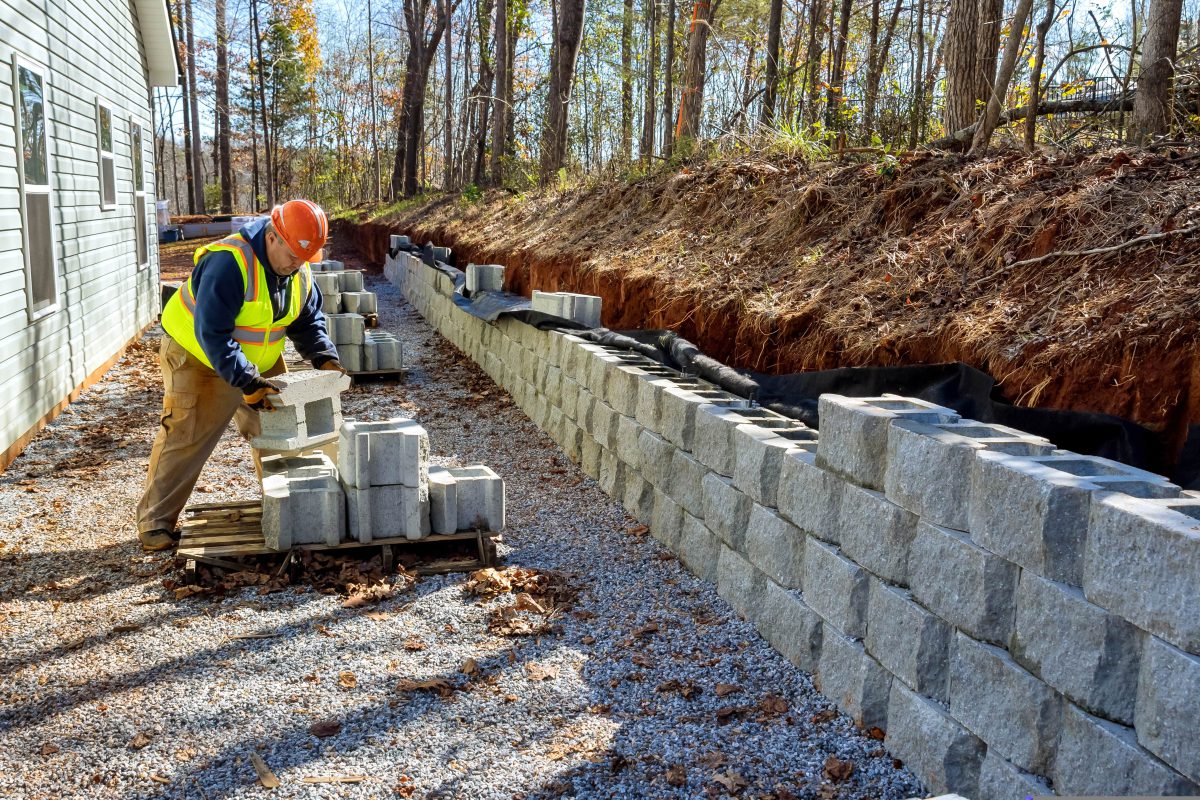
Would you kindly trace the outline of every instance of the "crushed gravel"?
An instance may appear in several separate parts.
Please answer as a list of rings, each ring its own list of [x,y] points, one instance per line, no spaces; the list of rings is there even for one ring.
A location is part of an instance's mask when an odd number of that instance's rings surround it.
[[[299,587],[261,596],[253,588],[220,598],[176,599],[162,581],[176,576],[171,557],[141,554],[132,525],[161,401],[156,334],[150,334],[40,435],[0,478],[0,790],[0,796],[16,798],[438,797],[459,798],[603,797],[906,798],[922,793],[912,775],[814,690],[810,679],[775,652],[704,583],[691,575],[566,458],[481,371],[438,336],[385,281],[367,278],[379,298],[381,326],[400,336],[410,370],[407,383],[356,386],[343,397],[344,415],[366,420],[413,415],[429,429],[436,464],[488,463],[507,481],[508,527],[501,549],[509,565],[566,572],[579,593],[574,605],[553,615],[551,633],[511,637],[488,630],[492,610],[515,602],[512,593],[485,600],[464,592],[465,574],[421,578],[410,592],[363,608],[343,608],[342,598]],[[194,502],[254,498],[258,492],[248,449],[230,429],[202,476]],[[250,754],[266,763],[282,785],[273,791],[260,787]],[[435,690],[405,689],[406,682],[432,682]],[[459,672],[470,658],[479,666],[470,676]]]

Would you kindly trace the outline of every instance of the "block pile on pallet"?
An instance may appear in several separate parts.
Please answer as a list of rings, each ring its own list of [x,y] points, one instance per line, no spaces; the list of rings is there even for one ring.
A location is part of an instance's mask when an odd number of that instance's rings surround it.
[[[364,290],[363,273],[358,270],[346,270],[340,261],[327,260],[312,264],[314,282],[318,285],[323,296],[323,306],[330,336],[336,346],[342,365],[352,373],[392,371],[403,369],[402,345],[394,335],[385,331],[367,330],[377,323],[378,299],[375,293]]]

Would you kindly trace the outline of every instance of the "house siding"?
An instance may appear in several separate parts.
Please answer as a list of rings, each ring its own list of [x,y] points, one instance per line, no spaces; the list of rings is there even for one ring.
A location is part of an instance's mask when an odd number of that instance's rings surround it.
[[[0,375],[0,469],[20,441],[158,315],[158,243],[154,228],[153,129],[146,58],[135,9],[130,0],[104,0],[98,3],[81,0],[0,0],[0,183]],[[44,68],[51,176],[52,219],[58,282],[58,309],[32,322],[28,319],[15,124],[14,53]],[[101,210],[96,100],[112,109],[117,206],[110,210]],[[130,121],[141,125],[149,264],[137,265]]]

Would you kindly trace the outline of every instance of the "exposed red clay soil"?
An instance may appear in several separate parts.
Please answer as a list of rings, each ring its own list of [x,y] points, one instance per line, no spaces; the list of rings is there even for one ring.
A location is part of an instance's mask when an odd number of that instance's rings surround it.
[[[389,218],[341,225],[339,231],[370,263],[381,264],[392,232],[454,248],[457,261],[506,265],[506,289],[528,295],[532,288],[586,292],[604,297],[604,323],[611,328],[671,328],[727,364],[775,374],[850,366],[964,362],[995,376],[1008,399],[1021,405],[1105,412],[1136,420],[1181,445],[1188,423],[1200,423],[1200,363],[1196,351],[1200,292],[1200,232],[1184,233],[1102,255],[1066,255],[1031,265],[1005,266],[1046,253],[1118,245],[1143,234],[1181,229],[1200,222],[1200,150],[1183,148],[1170,151],[1114,151],[1054,158],[1005,153],[980,157],[919,155],[903,160],[891,176],[880,162],[841,162],[812,165],[784,159],[745,158],[692,165],[630,183],[614,182],[519,197],[495,190],[473,205],[447,196]]]

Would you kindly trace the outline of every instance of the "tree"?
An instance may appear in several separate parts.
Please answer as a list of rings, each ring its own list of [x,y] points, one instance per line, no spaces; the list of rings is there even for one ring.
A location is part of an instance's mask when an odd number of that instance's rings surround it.
[[[511,97],[507,90],[511,83],[509,77],[509,38],[507,14],[510,0],[497,0],[496,14],[495,47],[497,68],[496,73],[496,88],[493,106],[491,168],[491,177],[493,185],[501,185],[503,181],[503,164],[508,125]]]
[[[773,124],[776,98],[778,87],[778,67],[783,5],[782,0],[771,0],[769,13],[767,43],[765,58],[764,92],[760,116],[760,122],[764,127]]]
[[[1144,46],[1134,103],[1132,122],[1133,138],[1144,143],[1156,135],[1163,135],[1169,131],[1172,120],[1170,97],[1171,84],[1174,73],[1182,13],[1182,0],[1151,0],[1149,9]]]
[[[550,83],[546,106],[546,115],[540,147],[540,179],[543,184],[551,182],[562,166],[566,155],[568,114],[577,58],[582,39],[585,17],[585,0],[561,0],[552,52]]]
[[[228,60],[228,33],[226,15],[226,0],[215,0],[216,53],[215,90],[217,141],[216,153],[220,186],[220,212],[227,214],[232,212],[234,184],[232,174],[230,136],[229,79]]]
[[[205,213],[204,184],[202,169],[197,89],[194,26],[191,0],[185,0],[187,51],[187,92],[190,115],[186,123],[189,128],[191,145],[189,149],[191,162],[190,167],[192,178],[189,185],[193,193],[189,199],[192,213]]]
[[[624,0],[623,7],[621,38],[621,152],[623,163],[628,164],[632,161],[633,104],[632,34],[633,16],[633,0]]]
[[[1035,54],[1030,76],[1030,96],[1029,103],[1030,107],[1036,109],[1040,103],[1042,70],[1044,65],[1046,37],[1050,28],[1053,23],[1057,8],[1056,0],[1046,0],[1046,12],[1036,29],[1037,36]],[[1033,152],[1035,148],[1036,130],[1036,114],[1029,114],[1025,120],[1024,135],[1024,147],[1027,152]]]
[[[974,122],[976,116],[977,68],[978,0],[951,0],[945,33],[944,56],[946,67],[944,125],[946,132],[950,133],[966,127]]]
[[[689,35],[683,80],[683,91],[675,134],[674,149],[691,148],[699,134],[703,105],[705,83],[707,75],[706,62],[707,39],[711,31],[712,21],[716,16],[721,0],[712,0],[711,5],[703,0],[694,0],[693,16]]]
[[[662,149],[665,154],[673,151],[673,138],[677,111],[674,98],[675,42],[675,24],[677,13],[676,0],[668,0],[666,40],[666,49],[664,59],[663,133],[663,140]]]
[[[658,0],[646,0],[645,14],[648,45],[648,56],[646,60],[645,90],[643,108],[643,124],[639,152],[639,159],[648,166],[653,156],[656,126],[656,81],[659,57],[658,26]]]
[[[980,0],[978,16],[975,56],[975,95],[976,109],[984,107],[990,99],[995,77],[1004,17],[1004,0]]]
[[[971,152],[987,148],[998,121],[1016,63],[1017,57],[1025,36],[1025,27],[1032,8],[1032,0],[1019,0],[1011,23],[1003,57],[983,118],[972,139]]]

